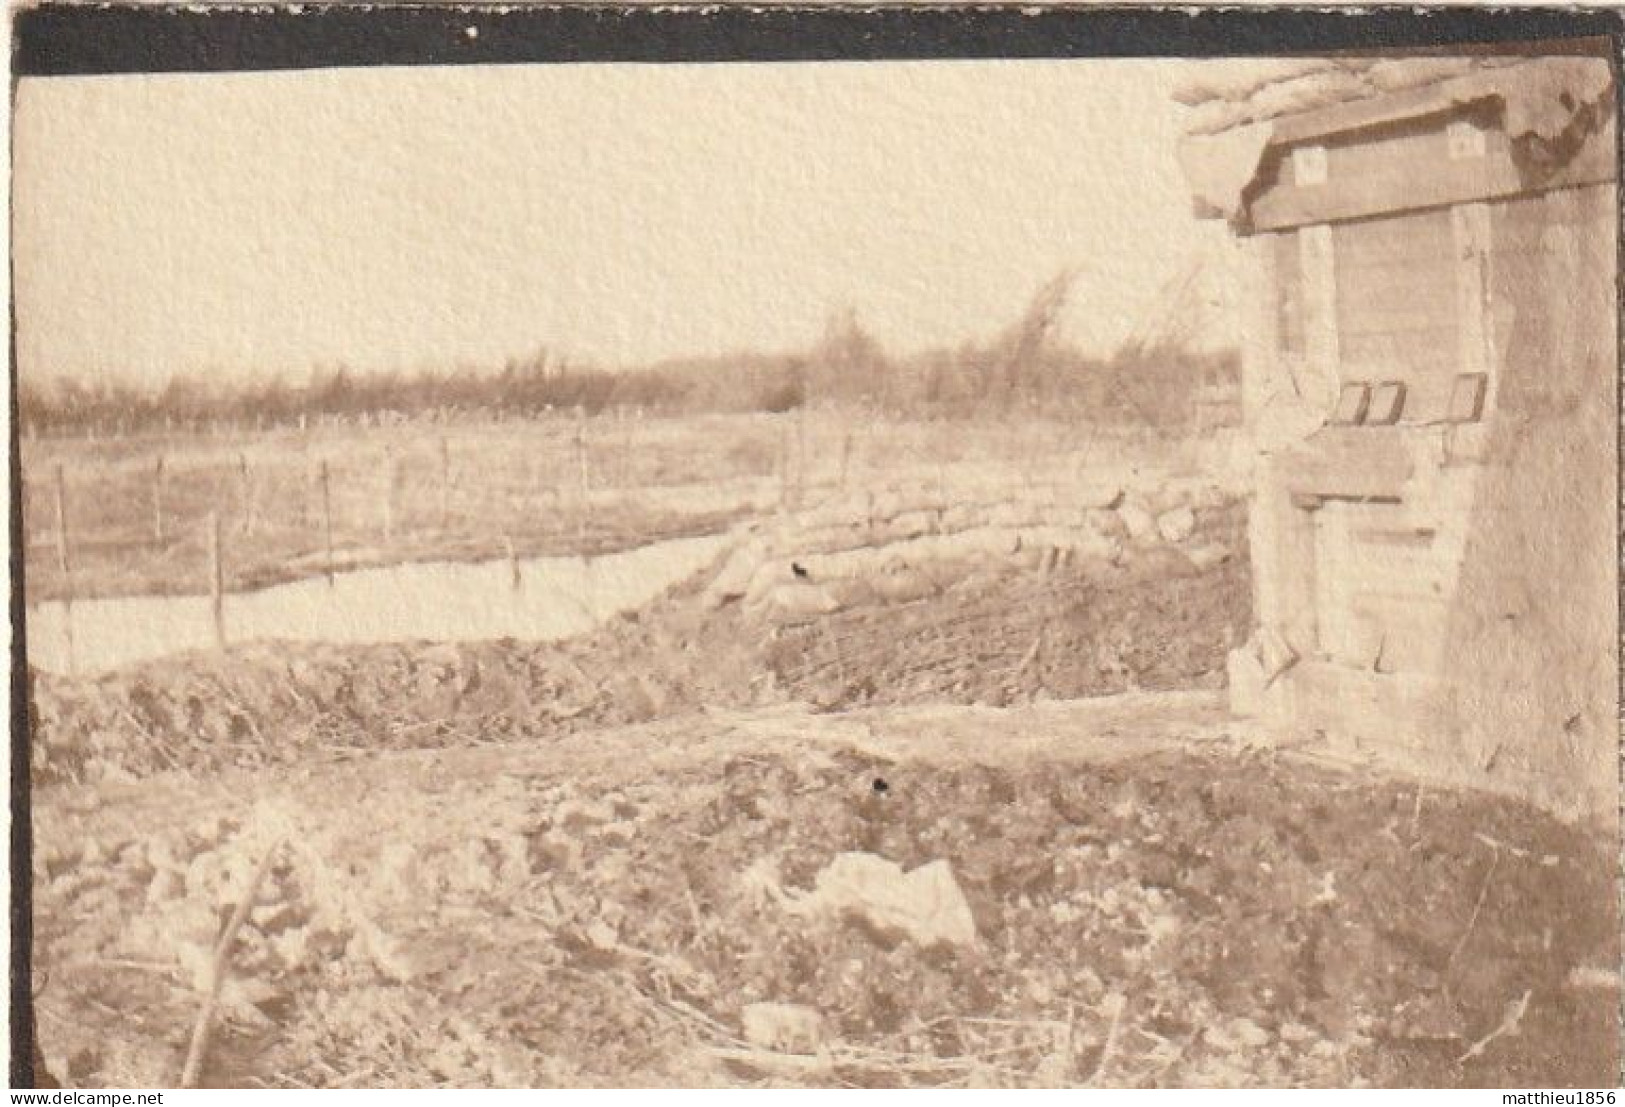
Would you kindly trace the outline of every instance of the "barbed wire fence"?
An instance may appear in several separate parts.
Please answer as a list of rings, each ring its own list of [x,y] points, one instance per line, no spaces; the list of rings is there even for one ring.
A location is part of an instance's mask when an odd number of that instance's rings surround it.
[[[516,588],[522,556],[595,556],[668,538],[715,532],[745,517],[792,513],[837,496],[876,493],[905,471],[936,484],[939,498],[948,496],[954,471],[992,459],[1017,471],[1028,486],[1054,479],[1057,467],[1075,466],[1080,441],[1109,453],[1120,444],[1080,434],[1062,422],[1025,419],[973,425],[887,418],[882,413],[800,407],[777,415],[653,418],[638,410],[560,412],[545,418],[459,422],[450,418],[408,421],[328,417],[293,426],[95,439],[25,440],[23,482],[25,592],[28,603],[61,603],[70,660],[75,602],[128,595],[208,595],[217,645],[226,642],[225,596],[274,584],[408,562],[508,560]]]

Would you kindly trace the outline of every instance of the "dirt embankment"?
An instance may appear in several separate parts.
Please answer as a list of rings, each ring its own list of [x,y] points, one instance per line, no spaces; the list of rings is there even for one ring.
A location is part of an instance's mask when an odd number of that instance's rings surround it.
[[[519,741],[675,715],[706,706],[748,706],[801,700],[829,710],[872,704],[936,702],[995,705],[1124,691],[1220,686],[1226,653],[1245,634],[1250,612],[1243,516],[1238,504],[1199,511],[1195,527],[1209,549],[1221,542],[1231,553],[1225,561],[1200,567],[1173,549],[1129,550],[1117,565],[1082,562],[1050,569],[977,572],[934,595],[906,602],[875,601],[794,626],[776,625],[732,603],[713,610],[700,601],[704,576],[582,638],[554,644],[515,643],[341,645],[269,643],[149,662],[97,678],[31,677],[35,783],[141,776],[168,769],[286,764],[382,749],[445,747]]]
[[[42,1039],[53,1071],[74,1084],[168,1084],[178,1070],[218,923],[273,840],[285,845],[243,935],[205,1083],[284,1086],[740,1084],[969,1085],[1609,1085],[1617,1078],[1618,922],[1609,845],[1510,803],[1354,777],[1185,735],[1180,749],[1112,762],[936,763],[799,743],[774,729],[721,742],[722,724],[698,718],[678,732],[613,732],[538,746],[387,756],[319,772],[273,770],[212,782],[159,779],[124,804],[75,808],[71,787],[46,804],[50,846],[35,856]],[[845,851],[866,851],[908,869],[944,861],[973,919],[974,942],[923,944],[854,911],[818,916],[794,910]],[[786,1005],[807,1039],[790,1048],[765,1047],[749,1025],[755,1003]],[[976,715],[990,762],[1029,711]],[[879,711],[866,723],[882,748],[895,720]],[[234,799],[250,784],[271,812]]]

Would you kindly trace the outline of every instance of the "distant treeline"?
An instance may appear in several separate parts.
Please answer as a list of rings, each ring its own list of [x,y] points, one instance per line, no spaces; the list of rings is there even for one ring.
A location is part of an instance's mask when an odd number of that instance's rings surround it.
[[[497,368],[407,372],[321,368],[305,383],[276,378],[242,381],[198,375],[178,375],[160,389],[144,389],[111,381],[61,379],[45,384],[20,381],[19,409],[25,433],[43,435],[139,432],[212,426],[277,426],[324,419],[406,419],[451,413],[517,417],[564,410],[640,409],[648,413],[781,412],[805,406],[853,407],[926,417],[967,417],[1036,408],[1073,412],[1093,420],[1170,427],[1189,425],[1206,398],[1235,394],[1238,369],[1236,355],[1199,353],[1173,348],[1127,351],[1108,358],[1090,357],[1057,343],[1029,341],[1017,330],[994,341],[897,357],[889,356],[849,314],[835,318],[816,347],[800,354],[745,354],[669,361],[633,369],[610,369],[570,363],[545,351]]]

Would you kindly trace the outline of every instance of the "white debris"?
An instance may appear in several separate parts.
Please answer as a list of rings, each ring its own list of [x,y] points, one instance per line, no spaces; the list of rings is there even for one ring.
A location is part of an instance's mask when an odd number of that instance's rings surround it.
[[[816,1054],[825,1042],[825,1026],[820,1012],[802,1005],[762,1002],[747,1004],[741,1011],[741,1024],[745,1041],[757,1048],[787,1053]]]
[[[1613,969],[1591,966],[1577,966],[1569,972],[1566,982],[1570,988],[1581,989],[1619,989],[1622,983],[1619,972]]]
[[[795,914],[856,915],[881,932],[899,933],[922,947],[942,944],[974,946],[978,937],[971,909],[945,860],[936,860],[906,873],[895,863],[869,853],[848,852],[837,855],[818,877],[813,891],[806,896],[789,898],[784,905]]]
[[[1138,543],[1153,542],[1159,535],[1156,517],[1136,500],[1128,499],[1115,510],[1131,540]]]

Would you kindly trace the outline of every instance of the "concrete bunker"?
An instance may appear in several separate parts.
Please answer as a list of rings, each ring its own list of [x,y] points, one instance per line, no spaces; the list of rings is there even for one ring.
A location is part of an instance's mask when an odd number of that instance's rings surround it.
[[[1618,796],[1616,273],[1617,169],[1614,73],[1603,58],[1567,57],[1294,61],[1246,86],[1186,92],[1196,112],[1180,153],[1200,214],[1229,219],[1247,261],[1243,398],[1253,470],[1250,524],[1256,634],[1229,662],[1233,708],[1292,735],[1322,734],[1334,750],[1400,762],[1434,776],[1518,794],[1557,811],[1613,812]]]

